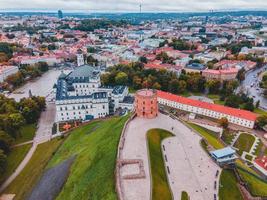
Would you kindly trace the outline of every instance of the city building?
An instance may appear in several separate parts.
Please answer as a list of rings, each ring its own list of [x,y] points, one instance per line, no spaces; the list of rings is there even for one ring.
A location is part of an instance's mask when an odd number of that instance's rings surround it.
[[[0,84],[2,81],[3,83],[5,79],[9,76],[18,72],[18,67],[16,66],[0,66]]]
[[[267,176],[267,156],[262,156],[264,157],[260,157],[256,159],[255,159],[253,163],[255,167],[256,168],[266,176]]]
[[[206,66],[202,64],[198,63],[193,63],[188,65],[183,69],[188,73],[195,72],[199,73],[205,69],[206,69]]]
[[[256,114],[249,111],[224,106],[211,103],[204,102],[176,95],[158,90],[157,92],[158,100],[159,103],[173,108],[183,110],[188,112],[197,114],[209,117],[211,118],[220,119],[224,117],[228,119],[229,122],[234,124],[248,128],[253,129],[257,116]]]
[[[220,80],[221,82],[229,80],[234,80],[236,78],[238,71],[238,69],[234,68],[226,68],[228,69],[216,70],[210,69],[206,69],[202,71],[202,76],[203,76],[208,80],[213,79]]]
[[[213,151],[210,152],[210,154],[215,161],[220,165],[225,165],[234,163],[237,158],[239,158],[234,154],[236,153],[235,150],[230,147],[225,147],[225,148]]]
[[[76,57],[77,55],[77,66],[81,66],[85,64],[84,59],[83,53],[81,49],[80,48],[77,52]]]
[[[98,71],[96,67],[93,67],[88,65],[84,65],[78,67],[67,75],[63,73],[59,76],[57,83],[55,87],[56,91],[56,122],[74,120],[82,120],[84,121],[107,116],[114,113],[118,108],[132,110],[133,108],[133,98],[130,96],[128,96],[128,89],[126,86],[104,87],[101,86],[100,77],[100,71]]]
[[[135,110],[138,117],[147,118],[153,118],[157,117],[158,113],[157,93],[155,90],[147,89],[144,89],[137,91],[135,95]]]
[[[61,19],[63,18],[63,12],[60,10],[58,10],[58,18]]]

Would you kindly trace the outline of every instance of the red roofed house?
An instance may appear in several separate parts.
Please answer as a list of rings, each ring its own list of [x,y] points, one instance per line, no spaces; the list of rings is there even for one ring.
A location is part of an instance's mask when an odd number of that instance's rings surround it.
[[[222,119],[220,118],[226,117],[230,123],[231,123],[248,128],[253,129],[257,116],[256,114],[249,111],[233,108],[215,104],[204,102],[197,100],[191,99],[158,90],[157,92],[158,98],[158,103],[174,108],[201,115],[217,119]]]
[[[258,158],[254,160],[254,166],[261,172],[265,175],[267,176],[267,156],[263,156],[263,157]]]

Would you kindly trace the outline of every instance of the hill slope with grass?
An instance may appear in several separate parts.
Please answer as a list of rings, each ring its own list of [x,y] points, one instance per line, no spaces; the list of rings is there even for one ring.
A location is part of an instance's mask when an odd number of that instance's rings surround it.
[[[124,125],[128,118],[127,116],[119,118],[117,117],[102,121],[96,121],[89,124],[73,130],[54,156],[50,161],[47,167],[47,169],[57,165],[72,156],[77,156],[71,168],[69,176],[66,182],[57,198],[58,200],[65,199],[77,199],[81,200],[86,199],[118,199],[115,190],[115,175],[114,175],[116,160],[118,142]]]

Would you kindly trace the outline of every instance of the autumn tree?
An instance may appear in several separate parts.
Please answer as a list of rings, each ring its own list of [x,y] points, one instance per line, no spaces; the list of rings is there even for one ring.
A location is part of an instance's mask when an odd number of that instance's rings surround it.
[[[228,119],[225,117],[222,118],[218,120],[218,124],[225,129],[227,129],[229,124]]]

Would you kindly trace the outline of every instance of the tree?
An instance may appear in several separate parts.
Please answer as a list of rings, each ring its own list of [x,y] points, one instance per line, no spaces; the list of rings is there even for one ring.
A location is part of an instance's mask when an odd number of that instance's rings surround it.
[[[3,150],[0,150],[0,170],[1,174],[5,172],[7,163],[7,156],[4,154]]]
[[[179,92],[179,80],[175,79],[174,79],[170,81],[169,84],[169,90],[171,93],[178,94]]]
[[[161,89],[161,85],[157,82],[155,82],[152,87],[154,89],[160,90]]]
[[[147,58],[143,56],[142,55],[139,59],[139,61],[143,63],[147,63]]]
[[[31,98],[22,98],[20,102],[20,110],[23,112],[21,112],[27,123],[32,123],[36,122],[36,121],[39,117],[41,109],[40,111],[38,104]]]
[[[246,103],[245,102],[244,109],[249,111],[253,111],[255,107],[254,108],[253,100],[252,102],[250,101]]]
[[[10,151],[10,147],[13,141],[13,138],[5,132],[0,130],[0,149],[4,151],[4,153],[8,153]]]
[[[88,53],[95,53],[96,51],[97,50],[93,47],[88,47],[87,50]]]
[[[180,93],[184,93],[186,90],[187,85],[185,81],[183,80],[179,80],[179,87]]]
[[[56,50],[56,45],[54,44],[50,44],[47,46],[48,50]]]
[[[6,125],[7,131],[9,134],[10,135],[14,138],[16,138],[21,126],[24,125],[25,121],[25,120],[21,114],[19,113],[13,113],[15,114],[11,114],[7,117],[6,121]]]
[[[242,102],[241,98],[239,96],[235,95],[230,95],[227,99],[226,97],[225,105],[231,107],[235,108],[239,108],[239,106]]]
[[[255,105],[256,108],[258,108],[260,104],[260,100],[258,100]]]
[[[97,58],[96,60],[92,55],[89,55],[87,58],[87,63],[92,65],[96,65],[98,62]]]
[[[42,72],[45,72],[49,70],[49,67],[47,63],[45,62],[39,62],[37,65],[38,69]]]
[[[128,75],[127,74],[123,72],[120,72],[116,75],[115,80],[116,84],[121,85],[127,85],[128,81]]]
[[[260,128],[262,128],[267,125],[267,115],[261,115],[257,117],[256,121],[256,125]]]
[[[229,124],[228,119],[225,117],[222,118],[218,120],[219,125],[225,129],[227,129]]]
[[[221,82],[218,80],[208,80],[205,85],[208,89],[209,91],[209,93],[214,94],[218,94],[220,90]]]
[[[0,52],[5,53],[7,55],[8,59],[12,58],[13,54],[13,50],[11,45],[7,43],[1,42],[0,43]]]

